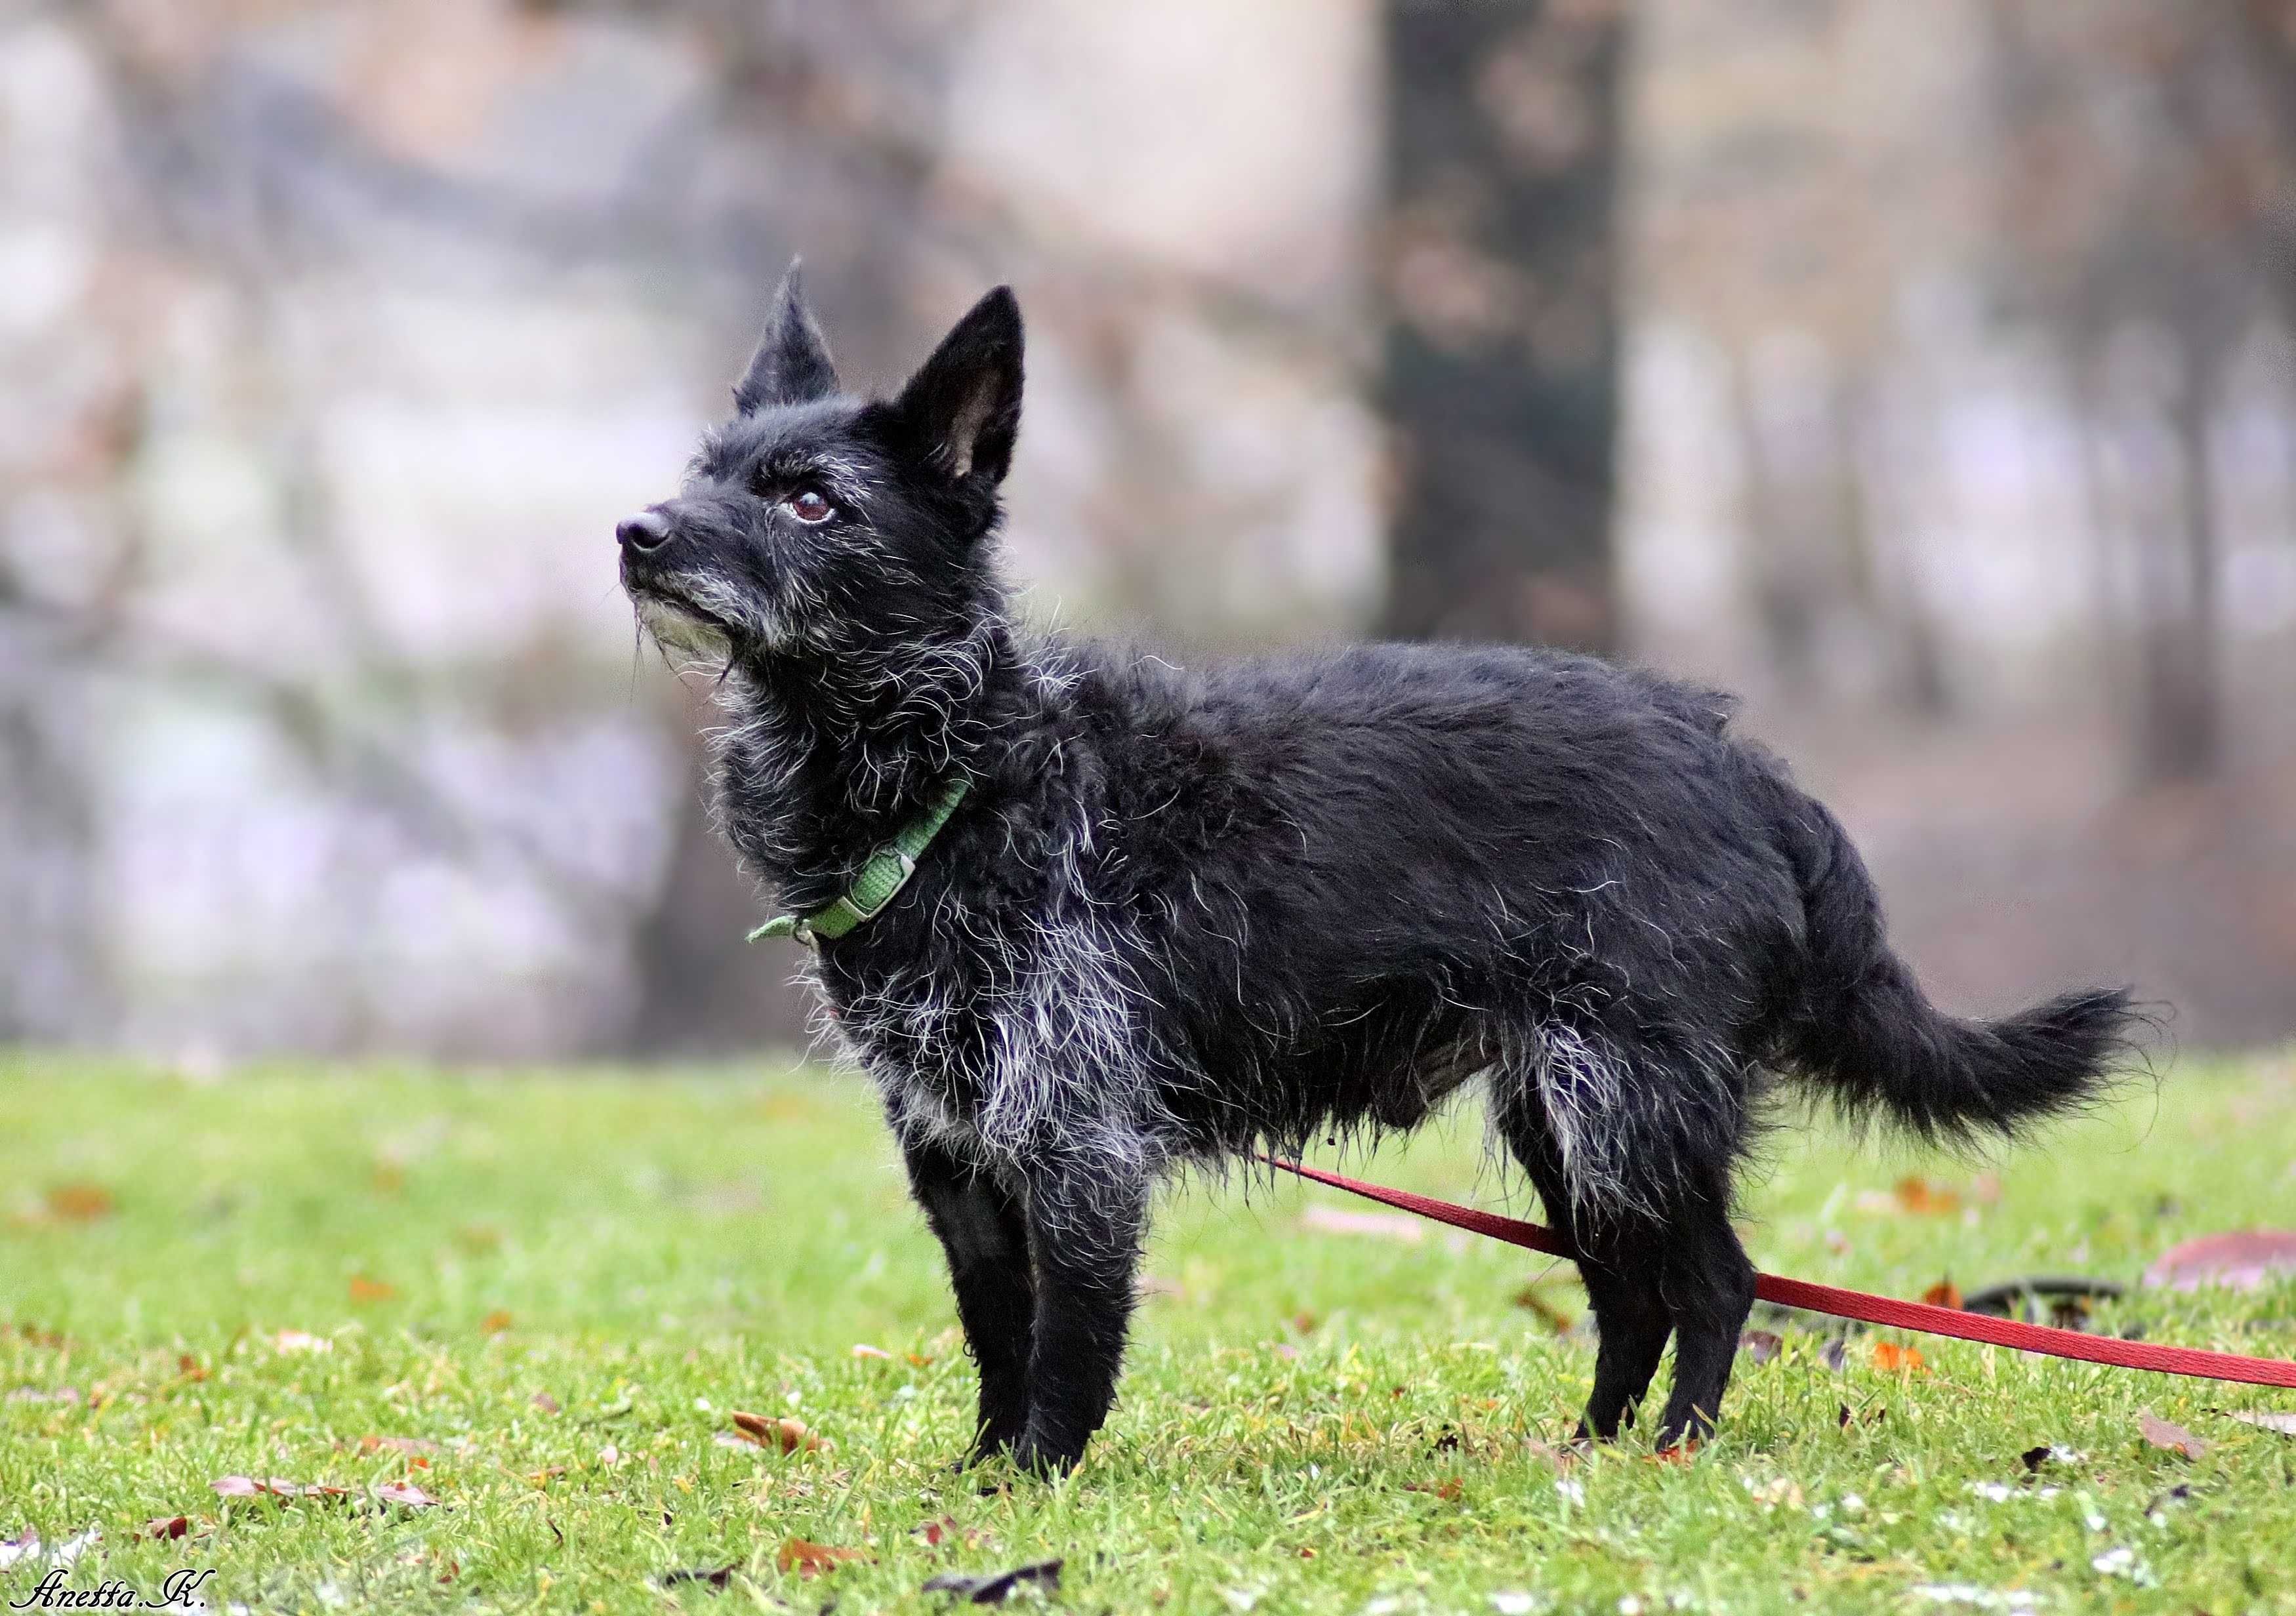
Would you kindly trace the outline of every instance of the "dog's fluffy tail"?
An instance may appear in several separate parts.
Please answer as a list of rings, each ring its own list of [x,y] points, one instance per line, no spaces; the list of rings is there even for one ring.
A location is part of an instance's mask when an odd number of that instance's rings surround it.
[[[1887,946],[1878,896],[1859,854],[1829,811],[1788,785],[1784,819],[1786,848],[1801,888],[1807,917],[1805,972],[1785,1027],[1785,1062],[1796,1073],[1826,1085],[1835,1104],[1855,1122],[1882,1113],[1922,1138],[1950,1144],[1972,1144],[1980,1135],[2014,1137],[2030,1124],[2079,1107],[2102,1094],[2113,1070],[2133,1052],[2139,1016],[2126,991],[2097,989],[2069,992],[1997,1021],[1973,1022],[1946,1016],[1929,1001],[1908,968]]]

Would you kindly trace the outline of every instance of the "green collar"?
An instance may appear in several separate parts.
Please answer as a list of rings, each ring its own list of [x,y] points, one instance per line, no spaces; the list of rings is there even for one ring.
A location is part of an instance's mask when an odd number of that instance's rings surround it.
[[[768,937],[792,937],[809,946],[842,937],[881,913],[912,877],[917,859],[947,822],[966,793],[969,782],[958,776],[943,784],[925,812],[901,828],[891,841],[879,847],[864,864],[847,893],[825,908],[808,915],[779,914],[747,935],[750,943]]]

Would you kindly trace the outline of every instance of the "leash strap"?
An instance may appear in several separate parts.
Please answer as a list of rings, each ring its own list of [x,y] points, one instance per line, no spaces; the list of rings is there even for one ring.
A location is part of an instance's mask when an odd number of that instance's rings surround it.
[[[2192,1377],[2296,1389],[2296,1362],[2128,1341],[1886,1297],[1760,1273],[1755,1288],[1758,1298],[1780,1305],[1879,1325],[1964,1339],[2032,1353]],[[1562,1238],[1546,1227],[1357,1179],[1275,1156],[1261,1155],[1266,1163],[1301,1178],[1441,1223],[1524,1248],[1573,1260],[1576,1255]]]

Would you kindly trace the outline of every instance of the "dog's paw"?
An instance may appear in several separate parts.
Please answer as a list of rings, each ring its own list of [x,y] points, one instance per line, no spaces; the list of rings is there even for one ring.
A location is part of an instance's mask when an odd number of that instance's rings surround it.
[[[1071,1448],[1053,1443],[1034,1436],[1025,1435],[1011,1450],[1012,1463],[1020,1473],[1044,1480],[1058,1480],[1074,1470],[1083,1457],[1082,1443]]]

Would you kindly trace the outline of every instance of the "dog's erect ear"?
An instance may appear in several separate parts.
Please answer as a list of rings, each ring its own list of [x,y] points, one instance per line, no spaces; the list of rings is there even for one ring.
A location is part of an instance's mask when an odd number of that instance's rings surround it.
[[[836,391],[838,381],[825,340],[803,298],[800,260],[793,260],[778,287],[759,344],[733,396],[738,412],[746,415],[765,407],[807,403]]]
[[[1000,285],[962,318],[903,389],[894,407],[914,452],[959,483],[994,488],[1008,469],[1019,426],[1022,385],[1023,332],[1018,303],[1009,287]]]

